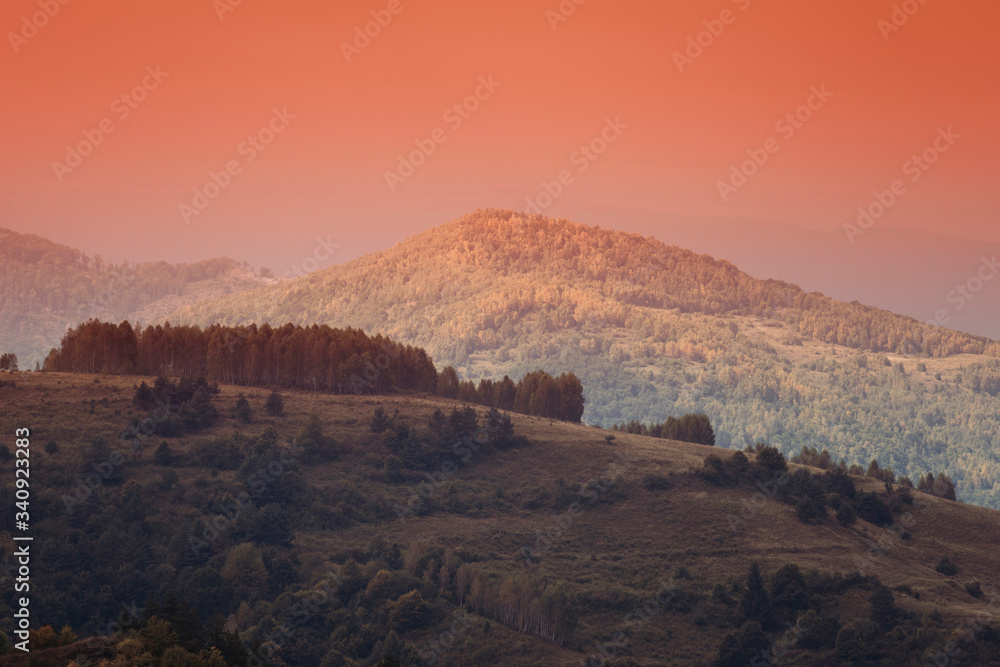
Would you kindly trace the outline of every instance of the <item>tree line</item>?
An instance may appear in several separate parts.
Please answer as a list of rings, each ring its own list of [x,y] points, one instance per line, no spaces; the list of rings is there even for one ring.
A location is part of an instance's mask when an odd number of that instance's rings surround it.
[[[625,423],[612,425],[611,430],[615,431],[711,446],[715,446],[715,434],[708,416],[703,413],[690,413],[678,418],[670,416],[664,422],[647,425],[635,420]]]
[[[478,386],[470,380],[459,381],[457,371],[451,366],[446,366],[438,376],[436,391],[438,395],[501,410],[579,423],[582,417],[585,400],[582,384],[572,371],[553,378],[548,372],[539,370],[526,374],[517,384],[506,375],[500,380],[481,379]]]
[[[234,327],[215,325],[210,327],[158,325],[136,330],[127,320],[117,325],[92,319],[66,333],[59,348],[51,350],[42,370],[61,372],[118,374],[206,379],[210,382],[248,386],[271,386],[323,391],[341,394],[381,394],[402,391],[432,392],[441,396],[513,412],[575,422],[581,421],[585,401],[582,384],[572,372],[553,377],[542,370],[530,372],[516,383],[507,376],[497,381],[482,379],[477,386],[470,380],[460,381],[456,370],[449,365],[439,373],[424,349],[400,344],[380,335],[369,336],[359,329],[337,329],[324,325],[300,326],[287,324],[273,329],[269,324]]]
[[[203,330],[196,326],[149,326],[138,332],[127,320],[118,325],[91,320],[66,333],[59,349],[53,349],[45,360],[44,370],[66,372],[124,374],[184,377],[202,377],[227,384],[324,390],[340,394],[386,393],[396,391],[435,391],[437,372],[429,356],[422,349],[400,344],[380,335],[370,336],[357,329],[335,329],[326,325],[300,326],[289,324],[274,328],[267,324],[233,327],[214,325]]]

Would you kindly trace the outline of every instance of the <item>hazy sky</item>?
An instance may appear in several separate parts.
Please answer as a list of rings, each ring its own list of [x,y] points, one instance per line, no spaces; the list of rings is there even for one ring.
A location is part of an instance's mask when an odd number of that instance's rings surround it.
[[[281,270],[314,251],[317,236],[339,244],[337,261],[369,252],[479,207],[526,208],[548,181],[558,194],[544,212],[599,224],[587,207],[620,206],[704,218],[764,218],[824,229],[840,228],[898,179],[901,188],[878,225],[941,231],[999,241],[997,176],[1000,159],[998,3],[981,0],[907,0],[912,15],[896,13],[890,0],[728,0],[616,1],[607,0],[397,1],[243,0],[102,1],[6,0],[0,5],[3,150],[0,154],[0,225],[35,233],[113,259],[185,261],[226,254]],[[750,159],[749,150],[768,161],[723,201],[718,182],[730,179],[732,167]],[[420,141],[429,153],[407,178],[386,178]],[[234,173],[214,199],[201,201],[194,195],[229,165]],[[924,169],[909,160],[937,143],[948,149]],[[68,157],[68,144],[88,155]],[[798,109],[800,120],[781,120]]]

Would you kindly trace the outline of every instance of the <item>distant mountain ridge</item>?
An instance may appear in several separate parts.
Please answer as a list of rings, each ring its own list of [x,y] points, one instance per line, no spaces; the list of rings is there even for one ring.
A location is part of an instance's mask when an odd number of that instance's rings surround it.
[[[295,281],[183,307],[169,316],[174,323],[233,324],[286,321],[360,326],[404,335],[413,325],[430,327],[414,340],[440,355],[460,336],[471,351],[491,348],[482,332],[521,323],[528,311],[550,307],[556,311],[556,328],[591,318],[621,320],[625,310],[635,307],[715,315],[776,316],[819,340],[858,349],[940,356],[1000,349],[987,338],[955,333],[909,318],[855,303],[845,304],[781,281],[753,279],[729,263],[640,236],[505,210],[485,210],[409,238],[390,249],[319,271]],[[455,312],[475,306],[476,314]],[[846,319],[857,325],[845,332]]]
[[[600,221],[603,226],[657,236],[687,249],[727,259],[752,276],[785,280],[841,300],[860,302],[931,322],[940,308],[948,309],[947,328],[1000,339],[1000,326],[990,294],[1000,283],[996,281],[960,310],[946,300],[951,290],[975,276],[984,257],[990,259],[1000,255],[1000,242],[991,242],[944,234],[877,224],[850,243],[842,229],[819,230],[785,222],[753,219],[718,219],[673,215],[631,208],[589,206],[580,214],[583,219]]]
[[[21,368],[29,368],[42,359],[51,347],[56,346],[66,330],[90,318],[150,322],[162,317],[185,303],[258,287],[276,280],[255,275],[248,266],[230,258],[216,258],[195,263],[173,265],[163,262],[109,264],[99,258],[37,236],[0,228],[0,348],[18,355]]]

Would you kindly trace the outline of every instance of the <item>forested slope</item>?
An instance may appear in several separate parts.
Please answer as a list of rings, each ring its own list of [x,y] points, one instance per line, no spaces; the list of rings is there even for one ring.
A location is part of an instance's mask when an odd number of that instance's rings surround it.
[[[999,514],[871,478],[792,465],[772,448],[738,452],[493,411],[431,396],[354,396],[287,390],[224,386],[208,392],[204,381],[154,382],[154,394],[179,406],[153,410],[136,377],[34,372],[2,379],[0,430],[30,427],[33,664],[61,666],[79,653],[118,667],[148,664],[221,665],[525,665],[747,665],[753,660],[797,664],[998,664],[996,545],[1000,532]],[[0,532],[0,563],[14,562],[13,513],[7,513]],[[2,599],[0,628],[13,640],[13,600]],[[11,474],[14,454],[3,444],[0,464]],[[0,664],[27,664],[8,654]],[[109,641],[74,642],[110,634]]]
[[[390,249],[291,282],[199,303],[170,315],[173,323],[322,322],[337,326],[356,326],[425,347],[438,364],[454,364],[466,378],[519,376],[540,367],[552,373],[572,371],[582,380],[588,401],[584,421],[606,425],[636,419],[652,423],[702,410],[710,416],[721,445],[743,447],[764,439],[790,454],[805,445],[829,450],[835,457],[865,465],[876,457],[914,479],[930,470],[947,470],[965,500],[1000,507],[1000,417],[998,343],[952,331],[856,303],[842,303],[782,282],[750,278],[727,262],[672,247],[654,239],[508,211],[481,211],[414,237]]]

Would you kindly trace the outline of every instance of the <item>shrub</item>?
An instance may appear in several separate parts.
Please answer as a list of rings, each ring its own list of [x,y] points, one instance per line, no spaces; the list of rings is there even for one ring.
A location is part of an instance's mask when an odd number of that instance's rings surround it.
[[[826,649],[834,647],[841,626],[836,619],[822,617],[814,610],[809,610],[798,618],[797,625],[801,631],[797,643],[801,648],[810,649]]]
[[[55,647],[59,645],[59,637],[50,625],[46,625],[36,630],[29,630],[30,640],[30,647],[39,650]]]
[[[671,489],[673,485],[668,476],[651,473],[644,476],[642,481],[643,487],[650,491],[661,490],[667,490]]]
[[[394,420],[387,415],[383,407],[377,406],[369,423],[372,433],[381,433],[394,427]]]
[[[750,621],[743,624],[737,632],[727,635],[720,645],[715,664],[721,667],[744,667],[759,653],[770,647],[770,641],[758,622]]]
[[[333,460],[339,456],[336,442],[323,434],[323,425],[317,413],[310,413],[307,417],[306,422],[296,435],[296,442],[302,448],[305,459],[309,462],[315,462]]]
[[[170,466],[173,460],[173,456],[169,446],[166,440],[163,440],[158,446],[154,453],[154,460],[158,465],[167,467]]]
[[[872,621],[887,630],[893,627],[896,623],[900,614],[900,609],[895,605],[894,596],[891,590],[883,584],[878,584],[873,591],[870,597]]]
[[[935,570],[938,572],[947,576],[955,576],[959,571],[959,567],[950,561],[950,559],[946,556],[936,565]]]
[[[59,634],[59,641],[60,645],[65,646],[75,643],[78,638],[69,625],[64,625]]]
[[[367,585],[366,594],[372,600],[386,599],[390,597],[394,591],[397,585],[396,578],[393,572],[385,569],[380,569]]]
[[[275,389],[268,397],[265,403],[265,410],[269,416],[281,416],[283,413],[283,398]]]
[[[719,604],[728,605],[731,601],[724,585],[720,583],[716,583],[713,587],[711,593],[711,601],[715,604]]]
[[[880,526],[891,523],[893,518],[891,512],[882,499],[875,492],[859,492],[855,500],[855,508],[858,516],[863,519],[873,524]]]
[[[864,661],[866,653],[861,637],[856,628],[852,626],[847,626],[840,629],[837,635],[835,644],[836,648],[835,654],[837,658],[843,664],[860,664]]]
[[[737,484],[745,479],[749,470],[749,463],[745,455],[741,452],[736,452],[733,457],[724,462],[718,455],[713,454],[706,457],[703,463],[703,469],[699,472],[704,478],[715,485],[724,486]]]
[[[777,448],[770,446],[763,446],[758,449],[756,453],[756,463],[764,468],[768,471],[773,474],[787,471],[787,463],[785,457]]]
[[[412,590],[402,596],[391,605],[390,622],[396,630],[404,631],[422,627],[427,620],[429,607],[418,590]]]
[[[771,576],[769,584],[769,594],[771,602],[774,608],[796,612],[805,609],[808,605],[808,597],[804,578],[798,566],[794,564],[785,564]],[[790,618],[795,618],[794,613]]]
[[[823,505],[812,497],[804,497],[798,503],[796,507],[796,514],[801,521],[808,524],[817,524],[822,523],[825,517],[825,510]]]
[[[839,524],[844,527],[848,527],[856,523],[857,518],[857,514],[853,506],[847,502],[841,504],[836,513],[836,518]]]
[[[702,476],[714,484],[721,485],[728,483],[723,460],[718,456],[713,454],[706,457],[703,462],[703,467],[701,471]]]
[[[161,489],[168,490],[174,486],[179,484],[179,478],[178,473],[172,470],[168,470],[161,474],[160,482],[159,485]]]
[[[240,394],[234,407],[233,414],[234,418],[241,423],[248,424],[252,422],[252,412],[248,399],[242,394]]]
[[[976,579],[972,579],[965,584],[965,589],[969,595],[975,598],[980,599],[983,597],[983,593],[980,582]]]
[[[394,455],[389,455],[385,460],[383,470],[387,482],[394,484],[401,483],[404,479],[402,473],[404,466],[400,458]]]

